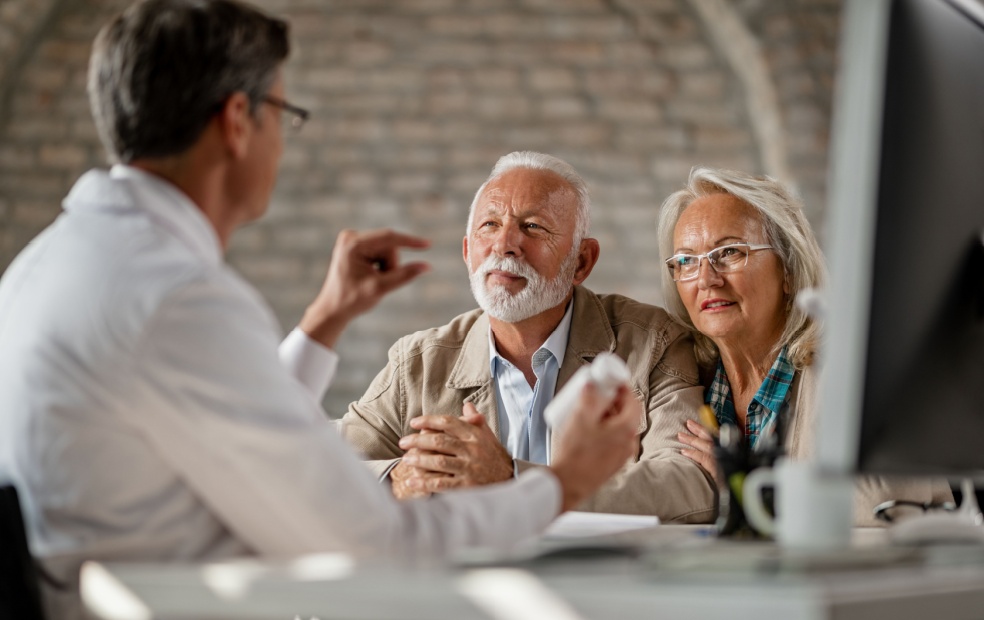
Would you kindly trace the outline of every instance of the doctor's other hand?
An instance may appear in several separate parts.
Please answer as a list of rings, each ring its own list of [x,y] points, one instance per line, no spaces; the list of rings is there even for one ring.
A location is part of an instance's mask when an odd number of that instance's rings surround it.
[[[630,391],[627,385],[620,386],[613,402],[606,404],[593,384],[587,383],[583,389],[575,410],[568,416],[550,467],[560,481],[563,490],[562,511],[571,510],[590,496],[615,473],[624,466],[629,458],[639,450],[637,433],[643,410],[642,405]]]

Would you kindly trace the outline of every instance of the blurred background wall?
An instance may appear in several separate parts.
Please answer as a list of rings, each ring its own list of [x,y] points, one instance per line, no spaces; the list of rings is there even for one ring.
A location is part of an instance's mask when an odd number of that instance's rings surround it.
[[[430,237],[434,246],[421,256],[433,264],[433,271],[353,324],[338,346],[343,359],[340,374],[325,403],[335,417],[362,392],[385,362],[387,348],[402,334],[441,324],[474,306],[461,256],[461,241],[471,198],[499,156],[519,148],[545,151],[566,159],[586,177],[594,199],[592,232],[603,248],[588,287],[660,303],[654,219],[662,199],[683,184],[692,165],[700,163],[769,173],[793,184],[803,196],[810,219],[822,237],[829,124],[841,0],[263,0],[255,3],[291,21],[295,48],[286,71],[288,99],[313,111],[312,120],[298,134],[288,135],[279,184],[266,218],[240,231],[228,253],[229,261],[265,294],[286,330],[294,325],[322,282],[336,234],[342,229],[388,226]],[[83,171],[106,163],[90,118],[85,91],[85,71],[91,41],[100,26],[129,0],[0,0],[0,270],[60,211],[60,200]]]

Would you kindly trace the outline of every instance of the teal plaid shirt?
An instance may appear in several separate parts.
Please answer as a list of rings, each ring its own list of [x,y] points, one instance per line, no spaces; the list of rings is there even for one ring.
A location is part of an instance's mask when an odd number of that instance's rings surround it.
[[[761,438],[775,434],[780,412],[788,394],[789,388],[795,373],[795,369],[788,359],[786,348],[783,347],[751,402],[747,412],[745,432],[751,449],[755,450]],[[730,424],[740,426],[731,393],[730,385],[723,364],[719,361],[714,379],[705,396],[705,401],[714,411],[719,424]]]

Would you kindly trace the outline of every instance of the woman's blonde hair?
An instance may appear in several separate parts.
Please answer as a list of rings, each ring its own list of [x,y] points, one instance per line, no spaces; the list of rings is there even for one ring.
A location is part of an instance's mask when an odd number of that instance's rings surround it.
[[[716,194],[729,194],[753,207],[762,217],[768,241],[781,261],[789,289],[788,312],[785,328],[776,346],[776,354],[784,345],[794,366],[800,369],[811,364],[820,339],[821,326],[793,302],[800,291],[809,288],[821,289],[826,283],[826,269],[824,257],[810,225],[803,212],[802,201],[788,188],[769,176],[756,176],[741,172],[705,167],[694,167],[691,171],[686,187],[670,195],[662,204],[657,222],[660,261],[664,262],[674,253],[673,237],[676,224],[684,210],[697,199]],[[696,357],[701,364],[711,365],[720,357],[716,345],[696,329],[683,303],[677,288],[668,271],[663,271],[662,286],[667,311],[694,333]]]

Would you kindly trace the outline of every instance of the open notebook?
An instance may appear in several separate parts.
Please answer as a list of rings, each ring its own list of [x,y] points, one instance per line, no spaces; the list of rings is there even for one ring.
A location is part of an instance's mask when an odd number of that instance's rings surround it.
[[[570,511],[561,515],[545,530],[544,537],[550,539],[566,539],[585,538],[615,534],[629,531],[656,527],[660,522],[657,516],[648,516]]]

